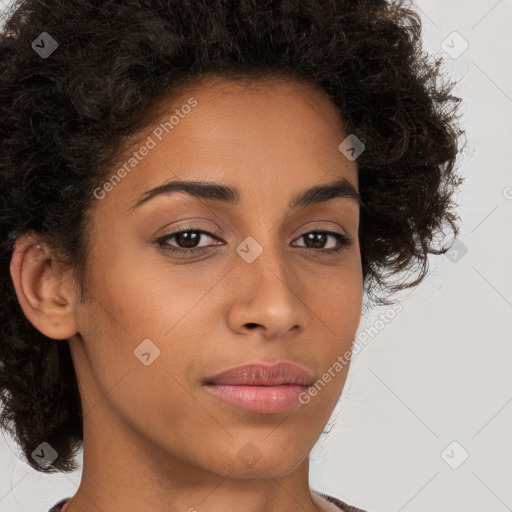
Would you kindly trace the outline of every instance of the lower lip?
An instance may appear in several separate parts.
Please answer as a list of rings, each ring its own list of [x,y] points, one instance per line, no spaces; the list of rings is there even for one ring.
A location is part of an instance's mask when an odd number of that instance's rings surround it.
[[[220,385],[215,384],[205,386],[207,390],[225,401],[239,407],[253,412],[264,413],[278,413],[288,409],[299,403],[299,395],[307,390],[307,386],[296,385],[259,386],[250,385]]]

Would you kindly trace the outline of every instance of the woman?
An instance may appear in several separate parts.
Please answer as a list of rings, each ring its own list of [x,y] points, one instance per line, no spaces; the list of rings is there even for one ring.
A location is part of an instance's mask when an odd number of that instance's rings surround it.
[[[431,240],[447,225],[458,234],[452,194],[462,180],[454,171],[460,133],[455,126],[457,98],[450,95],[450,85],[437,83],[439,63],[430,64],[420,51],[420,18],[398,2],[282,1],[57,1],[20,0],[4,27],[0,46],[2,111],[0,165],[1,293],[0,321],[4,327],[0,348],[3,428],[15,436],[31,466],[41,472],[74,471],[76,452],[83,446],[83,476],[76,494],[57,503],[51,512],[216,510],[286,511],[362,511],[339,499],[308,488],[309,455],[342,393],[365,297],[375,304],[391,304],[390,294],[418,284],[426,274],[428,253],[441,254],[450,248],[436,248]],[[392,281],[393,275],[410,270],[420,273],[414,280]]]

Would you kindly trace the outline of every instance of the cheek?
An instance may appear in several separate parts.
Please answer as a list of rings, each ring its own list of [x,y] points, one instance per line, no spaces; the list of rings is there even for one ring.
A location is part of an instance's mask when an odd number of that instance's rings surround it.
[[[178,285],[172,288],[153,276],[159,272],[142,269],[130,272],[119,262],[104,279],[96,280],[93,303],[79,323],[85,327],[80,329],[86,344],[86,365],[94,379],[88,385],[90,400],[87,409],[99,402],[109,407],[135,429],[158,432],[161,428],[178,429],[181,421],[174,411],[179,410],[181,415],[193,415],[195,410],[187,392],[189,372],[201,351],[201,345],[208,341],[204,335],[198,337],[196,327],[189,324],[187,313],[197,302],[198,296],[187,287],[183,289]],[[101,415],[102,407],[94,407],[93,411]]]
[[[357,272],[340,272],[338,279],[334,276],[320,287],[315,288],[316,293],[310,297],[310,317],[312,321],[312,336],[318,340],[316,347],[316,354],[319,359],[320,382],[317,389],[322,398],[311,408],[320,407],[334,407],[344,386],[351,363],[351,348],[357,333],[361,317],[362,301],[362,281]]]
[[[212,285],[210,280],[200,279],[197,273],[183,265],[177,271],[171,268],[171,264],[161,260],[142,263],[135,257],[130,257],[130,253],[126,253],[123,259],[118,258],[109,275],[108,281],[101,284],[98,292],[105,307],[98,310],[102,326],[98,333],[103,343],[109,345],[106,357],[119,367],[118,373],[134,369],[133,375],[140,379],[141,386],[147,386],[151,396],[156,399],[163,387],[168,394],[178,382],[184,382],[190,378],[190,370],[209,341],[208,332],[215,320],[212,310],[214,302],[203,299]]]
[[[359,324],[362,310],[363,292],[363,284],[360,261],[358,259],[344,261],[340,266],[334,268],[317,270],[308,274],[304,282],[307,289],[305,296],[311,309],[311,313],[331,334],[345,339],[354,336]]]
[[[127,244],[123,247],[123,241],[118,239],[118,243],[110,245],[117,248],[101,261],[97,258],[95,277],[96,291],[110,314],[114,329],[125,329],[133,339],[152,337],[160,338],[172,329],[198,301],[202,290],[208,283],[193,280],[197,274],[190,265],[183,264],[177,265],[163,256],[155,257],[154,250],[149,248],[141,249]]]

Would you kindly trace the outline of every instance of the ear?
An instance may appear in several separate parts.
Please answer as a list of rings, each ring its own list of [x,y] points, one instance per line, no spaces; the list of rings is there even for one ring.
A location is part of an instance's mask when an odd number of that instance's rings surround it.
[[[45,244],[39,242],[37,235],[31,232],[27,232],[19,237],[16,242],[10,264],[10,272],[20,305],[27,318],[38,330],[49,338],[58,339],[67,339],[75,335],[78,331],[74,316],[74,307],[76,300],[73,278],[71,273],[62,271],[51,258],[51,252]]]

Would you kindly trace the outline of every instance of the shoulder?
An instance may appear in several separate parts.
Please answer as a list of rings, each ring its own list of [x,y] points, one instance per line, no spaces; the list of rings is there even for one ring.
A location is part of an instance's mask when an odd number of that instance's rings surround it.
[[[328,502],[333,504],[337,507],[344,512],[366,512],[365,510],[349,505],[343,501],[339,499],[323,493],[315,492],[316,495],[322,497]]]

